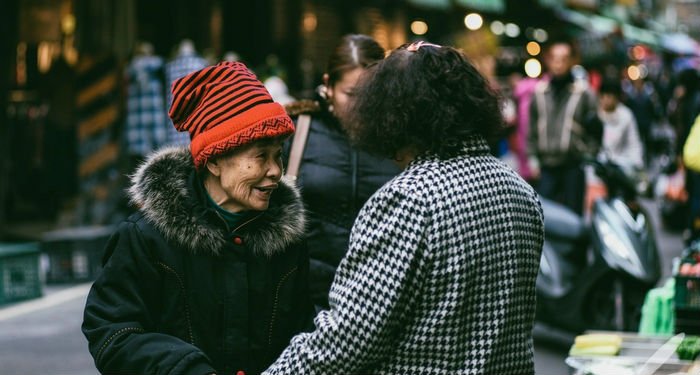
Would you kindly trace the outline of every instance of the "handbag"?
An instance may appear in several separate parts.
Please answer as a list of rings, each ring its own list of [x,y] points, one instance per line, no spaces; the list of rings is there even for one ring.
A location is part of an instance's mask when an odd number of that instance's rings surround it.
[[[304,150],[305,148],[311,121],[311,116],[307,114],[303,114],[298,117],[296,125],[296,129],[291,147],[285,175],[291,182],[296,182],[298,175]]]

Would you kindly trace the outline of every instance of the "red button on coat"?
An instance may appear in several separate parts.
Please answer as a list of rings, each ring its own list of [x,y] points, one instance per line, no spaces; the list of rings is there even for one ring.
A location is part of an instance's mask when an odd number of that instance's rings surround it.
[[[245,372],[241,370],[240,370],[235,374],[238,375],[245,375]],[[241,239],[238,237],[236,237],[236,239]]]
[[[242,245],[243,243],[243,239],[240,237],[235,237],[234,236],[233,241],[236,245]]]

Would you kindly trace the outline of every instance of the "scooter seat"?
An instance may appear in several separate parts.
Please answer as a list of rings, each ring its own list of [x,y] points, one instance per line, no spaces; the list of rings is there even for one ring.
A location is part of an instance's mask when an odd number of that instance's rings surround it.
[[[572,210],[563,205],[540,196],[544,216],[545,234],[545,238],[556,238],[568,241],[572,241],[576,242],[584,240],[588,233],[584,220]]]

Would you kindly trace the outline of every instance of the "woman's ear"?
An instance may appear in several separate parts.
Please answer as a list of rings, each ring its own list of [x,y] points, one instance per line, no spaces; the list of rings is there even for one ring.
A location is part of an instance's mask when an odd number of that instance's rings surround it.
[[[213,159],[208,161],[207,161],[205,165],[210,174],[219,177],[221,173],[221,168],[220,164],[217,159]]]
[[[324,73],[323,78],[323,82],[324,90],[323,88],[327,100],[331,99],[333,94],[332,91],[332,89],[329,84],[329,75],[326,73]]]

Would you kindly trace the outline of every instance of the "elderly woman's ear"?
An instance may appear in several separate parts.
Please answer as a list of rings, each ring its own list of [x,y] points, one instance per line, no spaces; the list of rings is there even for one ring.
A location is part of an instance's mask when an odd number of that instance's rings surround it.
[[[212,175],[217,177],[220,176],[221,172],[221,167],[218,158],[212,158],[207,161],[205,165],[206,170]]]

